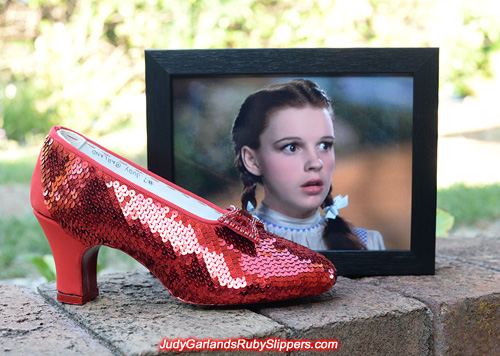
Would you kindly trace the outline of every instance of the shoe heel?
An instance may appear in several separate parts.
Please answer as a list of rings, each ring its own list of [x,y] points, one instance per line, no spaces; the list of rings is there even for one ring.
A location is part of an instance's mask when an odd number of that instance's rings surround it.
[[[88,247],[67,234],[55,221],[44,216],[34,211],[35,215],[39,222],[50,244],[56,267],[57,300],[64,303],[82,305],[98,296],[97,277],[97,258],[100,245],[96,246]]]

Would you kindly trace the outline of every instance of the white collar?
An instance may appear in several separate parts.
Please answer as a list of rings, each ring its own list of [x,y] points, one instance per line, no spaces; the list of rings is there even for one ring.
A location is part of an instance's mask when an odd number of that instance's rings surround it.
[[[258,218],[267,223],[272,224],[276,226],[291,229],[299,229],[297,230],[311,229],[317,227],[322,226],[324,220],[324,216],[317,210],[312,216],[305,218],[293,218],[272,209],[263,203],[261,203],[258,209],[255,214]]]

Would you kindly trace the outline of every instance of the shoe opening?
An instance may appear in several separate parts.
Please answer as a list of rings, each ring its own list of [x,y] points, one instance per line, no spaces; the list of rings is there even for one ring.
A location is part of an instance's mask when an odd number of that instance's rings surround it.
[[[69,130],[59,129],[57,132],[60,137],[80,151],[116,174],[138,186],[148,192],[150,192],[191,213],[207,220],[217,220],[222,214],[221,212],[199,200],[178,190],[167,184],[162,182],[143,171],[135,167],[95,145],[90,143],[82,136]]]
[[[73,132],[63,129],[61,129],[57,131],[57,132],[59,136],[76,148],[79,149],[86,143],[85,139],[79,135]]]

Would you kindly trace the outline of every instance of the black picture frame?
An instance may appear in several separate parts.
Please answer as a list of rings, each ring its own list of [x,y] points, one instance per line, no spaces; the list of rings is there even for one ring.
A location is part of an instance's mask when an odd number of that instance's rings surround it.
[[[304,77],[354,76],[411,77],[413,85],[411,148],[411,238],[409,250],[362,251],[318,251],[334,262],[340,275],[351,277],[386,275],[414,275],[435,274],[436,186],[439,52],[439,48],[300,48],[288,49],[218,49],[196,50],[145,50],[147,122],[147,157],[149,170],[177,184],[182,185],[175,181],[174,147],[173,84],[176,78],[245,77],[267,76]]]

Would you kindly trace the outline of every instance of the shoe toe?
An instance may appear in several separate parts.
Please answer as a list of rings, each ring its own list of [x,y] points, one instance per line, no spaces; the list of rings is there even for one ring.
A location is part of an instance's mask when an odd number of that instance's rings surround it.
[[[308,248],[285,239],[274,235],[269,235],[269,244],[277,250],[274,264],[279,266],[270,272],[274,278],[270,278],[270,283],[281,281],[284,277],[286,282],[283,285],[283,299],[289,299],[320,294],[329,290],[336,283],[337,272],[332,262],[322,255]]]

